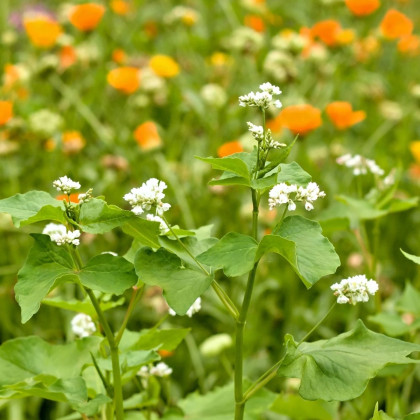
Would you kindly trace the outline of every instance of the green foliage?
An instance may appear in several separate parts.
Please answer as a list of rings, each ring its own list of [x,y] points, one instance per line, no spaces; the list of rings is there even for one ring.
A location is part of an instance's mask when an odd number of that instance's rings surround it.
[[[123,231],[127,234],[135,238],[134,245],[135,252],[141,246],[148,246],[152,248],[159,248],[160,246],[158,238],[159,236],[159,223],[146,220],[139,217],[136,217],[123,225]]]
[[[287,351],[286,356],[277,373],[281,376],[301,378],[301,384],[299,390],[300,395],[306,399],[313,400],[317,399],[343,401],[355,398],[362,394],[371,378],[375,377],[382,368],[389,364],[402,364],[417,363],[408,357],[413,352],[420,351],[420,345],[397,340],[368,330],[360,320],[353,330],[328,340],[322,340],[311,343],[302,343],[299,347],[289,334],[285,339]]]
[[[401,251],[406,258],[420,265],[420,257],[418,256],[413,255],[406,252],[402,250]]]
[[[179,257],[161,248],[154,252],[151,248],[143,247],[136,253],[134,264],[137,274],[141,280],[146,284],[159,286],[163,289],[165,297],[168,303],[175,312],[180,315],[185,315],[189,308],[200,295],[205,292],[210,285],[213,279],[211,275],[206,275],[195,266],[182,261]]]
[[[274,230],[272,235],[265,236],[261,241],[258,248],[256,256],[257,260],[265,254],[271,252],[277,253],[284,257],[290,264],[296,273],[308,288],[314,284],[322,277],[334,273],[337,268],[340,264],[339,258],[329,240],[322,235],[322,230],[319,223],[299,216],[288,216],[278,228]]]
[[[197,259],[202,263],[217,269],[223,269],[226,276],[231,277],[239,276],[247,273],[252,269],[258,244],[256,240],[249,236],[233,232],[229,232],[214,245],[206,251],[198,256]]]
[[[47,193],[43,191],[30,191],[24,194],[18,194],[0,201],[0,212],[9,213],[12,217],[13,222],[17,228],[18,227],[46,220],[50,220],[62,223],[66,222],[66,221],[63,211],[64,207],[62,202],[53,198]]]

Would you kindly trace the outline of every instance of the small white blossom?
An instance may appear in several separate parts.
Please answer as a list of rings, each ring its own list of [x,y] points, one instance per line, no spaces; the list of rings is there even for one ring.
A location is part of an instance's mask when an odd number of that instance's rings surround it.
[[[146,215],[146,219],[150,221],[159,222],[160,224],[159,229],[160,227],[160,234],[164,235],[165,234],[169,232],[169,229],[166,223],[160,216],[156,216],[151,214]]]
[[[155,210],[157,215],[161,216],[165,212],[171,207],[169,203],[163,203],[162,201],[165,196],[163,192],[167,187],[166,183],[155,178],[151,178],[138,188],[133,188],[128,194],[124,195],[124,200],[128,201],[133,206],[132,211],[134,214],[139,215],[146,211]]]
[[[250,106],[255,106],[264,109],[266,109],[272,104],[278,108],[282,106],[280,100],[273,100],[273,95],[278,95],[282,93],[279,88],[267,82],[268,83],[261,84],[260,87],[261,91],[255,92],[251,92],[245,95],[239,96],[239,104],[241,107]]]
[[[74,190],[80,189],[81,186],[79,182],[76,182],[72,180],[68,177],[67,176],[63,176],[53,182],[53,185],[57,190],[66,194],[70,194],[71,191]]]
[[[308,212],[314,209],[313,202],[317,200],[318,198],[322,198],[326,196],[325,192],[320,190],[318,184],[314,182],[310,182],[306,187],[299,187],[295,198],[296,200],[305,202],[305,208]]]
[[[250,132],[254,138],[256,140],[259,142],[263,140],[264,136],[264,130],[262,126],[257,126],[250,122],[247,122],[248,127]]]
[[[343,165],[349,168],[353,168],[353,173],[355,176],[364,175],[369,172],[373,174],[381,176],[384,175],[384,170],[379,167],[374,160],[369,159],[365,158],[358,154],[354,155],[354,156],[350,154],[346,154],[336,159],[336,161],[339,165]]]
[[[73,333],[81,338],[89,336],[96,332],[96,328],[94,323],[91,317],[83,313],[78,313],[71,321],[71,325]]]
[[[159,362],[156,366],[142,366],[138,372],[137,371],[137,375],[143,378],[147,378],[151,376],[165,377],[171,375],[173,371],[170,367],[163,362]]]
[[[78,195],[79,204],[81,204],[85,203],[89,201],[93,198],[92,195],[93,188],[92,190],[92,188],[87,191],[85,192],[87,193],[82,193]]]
[[[200,311],[201,307],[201,299],[202,298],[198,297],[188,310],[186,313],[187,316],[191,318],[194,314]],[[169,311],[168,311],[171,316],[175,316],[177,315],[175,311],[171,308],[169,306]]]
[[[64,225],[55,224],[51,223],[46,225],[42,233],[50,236],[51,240],[60,246],[66,244],[79,245],[80,243],[79,239],[81,234],[79,230],[68,231]]]
[[[368,280],[365,275],[355,275],[357,276],[350,277],[346,279],[341,280],[341,282],[333,284],[330,288],[334,291],[334,295],[337,296],[337,303],[342,304],[349,303],[354,305],[359,302],[367,302],[369,299],[369,295],[374,295],[378,290],[378,283],[373,280]]]

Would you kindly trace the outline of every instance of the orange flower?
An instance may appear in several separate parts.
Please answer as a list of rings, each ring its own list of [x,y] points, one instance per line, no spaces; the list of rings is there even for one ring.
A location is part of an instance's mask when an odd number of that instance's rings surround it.
[[[134,133],[134,137],[139,145],[143,150],[151,150],[160,147],[162,143],[162,141],[159,135],[156,124],[151,121],[147,121],[137,127]]]
[[[415,35],[402,36],[398,43],[398,50],[403,53],[405,53],[411,55],[417,55],[420,51],[420,37]]]
[[[48,16],[41,15],[37,15],[37,16],[25,18],[24,21],[24,27],[27,34],[30,40],[35,47],[48,48],[54,46],[58,38],[62,34],[62,29],[60,25],[54,20]]]
[[[340,23],[335,20],[332,19],[328,20],[320,21],[313,26],[311,30],[311,34],[313,37],[317,37],[327,45],[332,46],[336,45],[337,41],[337,37],[339,33],[340,33],[342,29]]]
[[[66,194],[58,195],[57,194],[56,199],[61,201],[64,200],[67,202],[71,202],[77,204],[79,203],[79,197],[78,199],[79,194],[77,193],[72,193],[74,194],[70,194],[70,201],[69,198]]]
[[[150,59],[149,65],[156,75],[166,78],[170,78],[174,77],[179,74],[180,70],[179,66],[175,60],[168,56],[164,55],[155,55]]]
[[[121,0],[112,0],[111,3],[111,8],[114,13],[120,15],[126,15],[129,13],[130,9],[130,5],[127,1]]]
[[[305,134],[321,126],[322,125],[321,112],[320,110],[308,104],[304,104],[300,105],[295,105],[284,108],[281,112],[279,116],[282,125],[286,127],[295,134]]]
[[[174,353],[173,351],[170,351],[162,349],[160,350],[158,350],[159,355],[163,358],[171,357]]]
[[[85,3],[78,5],[74,6],[71,11],[69,17],[71,24],[81,31],[89,31],[95,29],[100,22],[105,12],[105,7],[99,4],[95,3]]]
[[[8,101],[0,101],[0,126],[5,125],[13,116],[13,106],[12,102]]]
[[[75,153],[79,152],[82,148],[83,149],[86,143],[84,138],[83,137],[80,132],[76,131],[67,131],[63,133],[62,137],[63,151],[68,154]]]
[[[410,35],[413,29],[413,22],[407,16],[400,12],[394,9],[392,9],[387,12],[382,21],[380,26],[382,34],[389,39],[394,39],[409,35]]]
[[[370,14],[376,11],[380,6],[380,1],[378,0],[345,0],[346,5],[348,8],[354,15],[359,16],[365,16]]]
[[[238,141],[230,141],[232,142],[227,142],[220,146],[217,151],[218,156],[221,158],[231,155],[236,153],[243,152],[243,148],[240,142]]]
[[[19,71],[17,67],[18,66],[16,66],[12,64],[6,64],[4,68],[4,85],[9,87],[14,85],[15,83],[19,81],[20,77]]]
[[[61,48],[59,55],[60,63],[60,67],[63,69],[67,69],[67,68],[72,66],[77,60],[76,52],[74,48],[75,47],[70,46],[65,46]]]
[[[256,31],[261,33],[265,31],[265,24],[263,20],[260,16],[254,15],[246,15],[244,19],[244,22],[245,26],[249,27]]]
[[[112,60],[118,64],[121,64],[126,61],[126,55],[123,49],[118,48],[118,49],[113,50],[112,55]]]
[[[326,112],[330,119],[333,123],[338,129],[345,129],[354,125],[362,121],[366,118],[366,113],[363,111],[353,111],[352,106],[349,102],[341,101],[337,101],[329,104],[326,109]]]
[[[116,89],[128,94],[134,93],[138,89],[140,85],[140,69],[133,67],[120,67],[110,71],[107,76],[107,80],[110,85]]]
[[[418,140],[410,143],[410,150],[417,163],[420,163],[420,140]]]

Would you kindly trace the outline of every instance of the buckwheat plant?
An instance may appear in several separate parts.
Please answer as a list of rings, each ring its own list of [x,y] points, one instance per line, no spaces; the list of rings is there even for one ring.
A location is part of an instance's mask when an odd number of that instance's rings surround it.
[[[252,207],[252,223],[247,232],[229,232],[220,239],[214,238],[206,226],[193,230],[184,230],[170,224],[170,204],[165,201],[166,183],[153,177],[120,197],[132,208],[128,211],[109,204],[102,198],[94,197],[92,187],[78,195],[77,203],[71,201],[73,191],[82,189],[80,183],[64,176],[53,182],[53,187],[66,196],[61,202],[44,191],[30,191],[0,201],[0,211],[10,214],[16,227],[42,222],[42,233],[31,233],[34,242],[24,265],[19,272],[14,292],[25,324],[43,304],[66,309],[78,313],[72,318],[68,344],[51,344],[36,336],[13,339],[0,346],[0,370],[8,373],[0,380],[0,398],[18,398],[36,396],[67,403],[84,418],[101,415],[102,419],[124,419],[129,411],[141,412],[149,420],[152,411],[170,420],[188,418],[188,412],[168,410],[169,398],[149,394],[149,388],[158,389],[170,380],[173,368],[160,361],[158,350],[173,351],[187,334],[189,329],[165,330],[157,327],[137,332],[128,330],[127,325],[144,289],[150,286],[160,286],[169,307],[169,314],[191,317],[200,310],[202,295],[211,287],[231,319],[233,324],[226,329],[233,339],[222,333],[224,345],[234,342],[233,378],[234,390],[228,410],[232,409],[232,420],[243,420],[248,400],[276,376],[300,378],[299,394],[308,400],[345,401],[362,395],[369,380],[388,364],[405,364],[414,362],[408,355],[420,350],[420,346],[395,339],[368,330],[360,319],[353,330],[326,340],[306,342],[337,304],[355,304],[369,301],[370,296],[378,296],[378,284],[363,274],[344,279],[332,285],[331,307],[303,338],[296,340],[289,334],[285,336],[282,354],[275,355],[277,362],[249,385],[244,380],[244,336],[255,283],[259,278],[258,266],[267,253],[278,253],[280,263],[288,264],[308,289],[323,277],[334,274],[340,262],[333,246],[323,234],[320,223],[295,213],[310,214],[328,194],[295,162],[285,163],[296,140],[287,145],[277,142],[266,127],[266,112],[272,106],[280,108],[280,88],[264,82],[258,91],[239,97],[239,106],[255,108],[261,115],[259,121],[248,122],[248,128],[255,141],[254,151],[237,153],[223,158],[198,158],[222,172],[221,176],[209,182],[213,185],[231,185],[248,190]],[[133,238],[131,249],[124,257],[111,251],[97,255],[86,261],[85,234],[101,235],[117,227]],[[240,301],[235,302],[215,277],[220,270],[229,278],[246,276],[247,280]],[[277,210],[279,215],[270,233],[263,236],[259,220],[260,204]],[[346,165],[363,174],[373,169],[379,175],[377,167],[365,160],[345,158]],[[123,321],[116,329],[107,313],[124,302],[127,296],[128,301]],[[64,298],[61,291],[65,283],[72,283],[78,291],[73,299]],[[135,392],[127,383],[132,383],[140,389]],[[53,290],[58,296],[48,297]]]

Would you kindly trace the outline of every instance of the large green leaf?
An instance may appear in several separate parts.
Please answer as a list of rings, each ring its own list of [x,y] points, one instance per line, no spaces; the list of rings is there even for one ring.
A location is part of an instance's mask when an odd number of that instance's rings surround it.
[[[122,228],[125,233],[135,238],[134,243],[139,246],[148,246],[156,249],[160,247],[159,240],[158,240],[160,232],[160,223],[146,220],[139,217],[135,217],[137,218],[131,220],[124,224]]]
[[[42,299],[56,286],[58,281],[63,279],[70,275],[74,275],[73,268],[73,262],[67,250],[55,244],[48,235],[36,234],[32,234],[35,242],[29,253],[24,265],[18,273],[18,281],[15,287],[15,291],[16,299],[21,308],[23,323],[27,322],[39,309]]]
[[[178,315],[184,315],[197,298],[209,287],[213,279],[211,276],[199,271],[196,267],[184,262],[177,256],[162,248],[155,252],[148,247],[144,247],[137,252],[134,263],[137,274],[142,281],[147,284],[160,286],[163,290],[168,303]]]
[[[120,209],[120,208],[114,205],[108,205],[105,201],[94,198],[83,204],[80,210],[79,223],[82,231],[94,234],[101,234],[109,231],[125,223],[130,220],[135,218],[135,215],[129,211]]]
[[[266,235],[261,241],[257,250],[256,256],[256,260],[266,253],[273,252],[280,254],[289,262],[294,270],[308,288],[314,284],[322,277],[334,273],[340,264],[339,258],[329,240],[322,235],[322,230],[319,223],[299,216],[288,216],[279,227],[275,229],[272,235]]]
[[[0,201],[0,212],[9,213],[12,217],[13,222],[17,227],[45,220],[50,220],[64,223],[66,222],[65,217],[63,212],[64,208],[62,202],[53,198],[48,193],[41,191],[31,191],[24,194],[18,194]]]
[[[250,174],[248,166],[246,162],[242,159],[241,154],[235,154],[227,157],[221,158],[216,158],[210,157],[206,158],[200,157],[195,157],[198,159],[207,163],[211,164],[214,169],[230,172],[234,174],[249,180]]]
[[[309,401],[296,394],[289,394],[281,393],[270,408],[270,411],[284,415],[293,420],[305,420],[309,419],[314,420],[333,420],[337,417],[338,403],[334,402],[328,402],[320,400],[316,401]]]
[[[340,195],[335,197],[338,201],[345,204],[349,208],[348,216],[350,219],[365,220],[371,220],[379,218],[385,216],[388,212],[385,210],[375,208],[370,202],[364,199],[359,199],[351,197],[344,195]]]
[[[402,316],[395,313],[390,313],[382,312],[368,317],[369,322],[370,322],[381,327],[386,334],[394,337],[403,336],[409,332],[413,332],[420,328],[420,319],[418,319],[409,324],[404,322]]]
[[[420,317],[420,291],[414,288],[410,282],[406,282],[405,288],[403,293],[396,302],[396,309],[402,312],[408,312]]]
[[[311,175],[305,171],[295,162],[292,162],[288,164],[280,164],[280,170],[277,176],[277,183],[284,182],[290,184],[294,184],[305,187],[312,179]]]
[[[389,364],[406,364],[418,362],[406,356],[414,352],[420,351],[420,345],[406,342],[375,333],[367,329],[359,319],[355,329],[328,340],[322,340],[311,343],[302,343],[299,347],[289,334],[286,338],[286,356],[278,371],[280,376],[301,378],[299,393],[304,399],[315,400],[320,399],[329,401],[334,400],[342,401],[355,398],[362,394],[371,378],[375,377],[382,368]]]
[[[106,293],[110,293],[118,295],[122,294],[124,291],[136,284],[138,279],[132,264],[124,258],[106,253],[94,257],[80,270],[79,275],[81,283],[88,288]]]
[[[226,276],[231,277],[239,276],[249,272],[254,265],[254,260],[258,244],[255,239],[249,236],[233,232],[230,232],[214,245],[206,251],[198,256],[197,259],[202,263],[217,269],[223,269]]]
[[[90,353],[97,353],[101,337],[88,337],[69,344],[59,345],[52,345],[35,336],[10,340],[0,346],[0,370],[2,374],[0,378],[0,398],[16,398],[28,396],[36,396],[62,402],[68,402],[76,409],[82,412],[92,412],[92,408],[89,406],[87,390],[84,380],[79,376],[84,366],[91,363]],[[102,403],[108,402],[108,398],[102,398]]]

